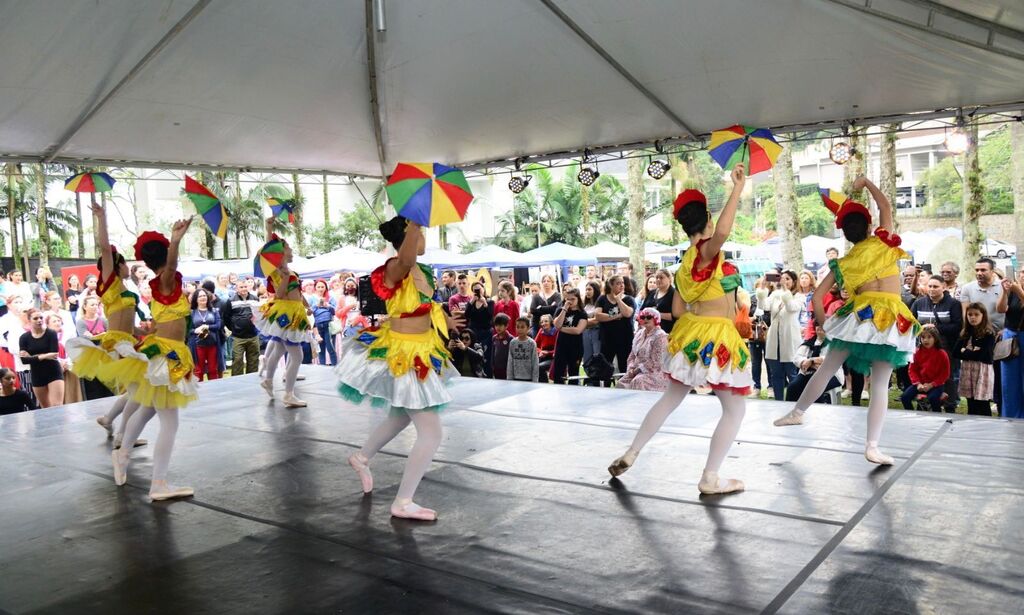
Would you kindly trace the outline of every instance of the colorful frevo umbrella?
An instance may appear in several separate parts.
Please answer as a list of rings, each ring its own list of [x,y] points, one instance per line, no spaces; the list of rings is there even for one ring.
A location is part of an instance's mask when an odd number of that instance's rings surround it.
[[[273,272],[279,268],[283,262],[284,258],[284,241],[275,237],[265,243],[254,258],[254,275],[265,278],[269,278]]]
[[[745,162],[747,175],[752,175],[772,168],[782,149],[769,129],[736,125],[728,128],[712,132],[708,150],[709,155],[725,170],[732,170],[738,162]]]
[[[273,216],[283,222],[294,224],[295,218],[293,212],[295,207],[295,203],[294,199],[279,199],[275,197],[271,197],[267,199]]]
[[[212,192],[199,182],[186,175],[185,180],[185,193],[188,198],[195,206],[199,214],[215,236],[221,239],[225,238],[229,219],[227,211],[223,204]]]
[[[82,193],[87,193],[108,192],[112,190],[115,180],[109,174],[102,172],[84,172],[72,176],[65,181],[65,189],[73,192]]]
[[[465,216],[473,196],[463,173],[460,169],[436,163],[399,163],[388,180],[385,188],[389,198],[397,213],[423,226],[437,226],[461,221]]]

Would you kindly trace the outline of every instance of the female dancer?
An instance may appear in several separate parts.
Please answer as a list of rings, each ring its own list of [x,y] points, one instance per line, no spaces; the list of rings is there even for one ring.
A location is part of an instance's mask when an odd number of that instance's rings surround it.
[[[191,224],[191,218],[177,221],[173,226],[170,240],[160,233],[149,231],[138,237],[135,246],[135,255],[157,274],[150,284],[154,297],[151,306],[154,330],[140,341],[135,354],[99,368],[99,378],[106,378],[129,390],[130,399],[140,405],[128,421],[122,448],[111,452],[115,483],[120,486],[126,483],[130,452],[147,422],[155,415],[159,416],[160,428],[153,456],[153,472],[149,498],[155,501],[194,495],[191,487],[174,488],[168,485],[166,476],[178,425],[178,410],[196,398],[196,386],[193,373],[194,367],[189,348],[184,343],[191,310],[187,297],[183,294],[181,274],[177,272],[179,244]]]
[[[878,206],[880,223],[873,236],[868,236],[872,217],[864,205],[848,200],[835,210],[836,226],[854,246],[844,257],[829,261],[830,272],[816,288],[812,300],[816,320],[823,323],[828,345],[824,362],[808,383],[792,411],[773,422],[777,426],[802,424],[805,410],[822,394],[830,378],[845,360],[850,369],[870,377],[873,386],[869,404],[865,457],[869,462],[891,466],[893,458],[880,452],[878,446],[888,402],[887,392],[892,371],[909,363],[915,350],[915,338],[922,328],[900,298],[901,282],[897,260],[910,258],[900,247],[901,239],[892,231],[893,221],[891,206],[884,194],[866,178],[858,176],[853,185],[855,192],[867,188]],[[827,321],[822,298],[834,283],[851,292],[849,299]]]
[[[720,250],[732,230],[740,197],[746,178],[744,164],[737,164],[732,171],[733,190],[716,224],[712,220],[704,195],[696,190],[685,190],[675,199],[674,216],[688,236],[691,243],[676,274],[672,312],[677,318],[671,333],[663,369],[671,376],[668,389],[648,412],[629,449],[608,468],[612,476],[619,476],[632,466],[639,453],[693,387],[710,385],[722,405],[722,415],[712,436],[708,458],[698,488],[703,494],[718,494],[742,491],[745,485],[737,479],[719,479],[718,471],[737,434],[745,412],[745,396],[749,394],[752,380],[748,350],[734,323],[736,304],[734,291],[741,285],[737,269],[721,257]]]
[[[438,411],[452,399],[444,384],[456,373],[443,338],[448,335],[449,327],[460,329],[464,321],[447,317],[440,304],[433,301],[435,285],[430,268],[417,263],[417,256],[424,253],[425,241],[419,225],[400,215],[379,226],[382,236],[398,249],[398,254],[372,273],[371,278],[374,290],[386,303],[388,318],[379,328],[369,328],[344,342],[345,348],[337,370],[342,397],[358,403],[368,396],[391,407],[390,416],[374,429],[361,450],[350,456],[348,461],[360,478],[364,493],[370,493],[374,487],[369,463],[375,454],[412,422],[417,430],[417,438],[409,455],[400,485],[390,511],[396,517],[431,521],[437,519],[437,512],[414,504],[412,498],[441,441],[442,429]]]
[[[123,281],[131,274],[124,258],[109,241],[105,209],[102,204],[92,204],[93,218],[97,220],[96,237],[102,252],[97,264],[100,275],[97,291],[107,319],[107,331],[89,337],[81,336],[68,339],[65,345],[65,351],[72,364],[71,372],[83,379],[95,379],[114,392],[120,390],[110,378],[101,377],[101,368],[123,358],[137,357],[131,360],[139,361],[135,347],[135,318],[140,296],[126,289]],[[129,393],[125,393],[118,397],[106,415],[97,418],[97,423],[107,431],[108,437],[114,436],[114,449],[120,448],[127,422],[139,404],[131,402]],[[115,419],[124,412],[124,417],[115,437],[113,431]],[[84,321],[90,308],[83,307],[80,320]],[[145,444],[145,440],[137,440],[136,445]],[[92,303],[86,300],[85,306]]]
[[[259,307],[259,313],[255,315],[254,322],[261,334],[269,338],[265,352],[264,375],[261,385],[269,396],[273,398],[273,380],[278,364],[283,356],[287,354],[285,373],[285,394],[283,398],[286,407],[304,407],[308,404],[294,395],[294,388],[303,356],[301,344],[306,341],[310,326],[308,316],[310,312],[302,294],[299,277],[287,267],[292,260],[292,251],[289,244],[272,231],[273,216],[266,220],[267,245],[279,241],[283,246],[283,259],[281,264],[267,279],[268,290],[274,297]]]
[[[40,409],[64,404],[64,378],[59,359],[59,341],[56,332],[46,328],[44,312],[35,308],[30,308],[27,312],[31,328],[20,336],[20,359],[30,368],[32,390],[39,403]]]

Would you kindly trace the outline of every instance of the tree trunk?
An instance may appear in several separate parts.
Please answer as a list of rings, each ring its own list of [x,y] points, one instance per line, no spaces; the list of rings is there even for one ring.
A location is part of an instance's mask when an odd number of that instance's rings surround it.
[[[37,196],[37,218],[39,253],[39,266],[44,266],[48,267],[48,263],[50,248],[50,238],[48,232],[48,228],[46,214],[46,178],[44,166],[38,163],[35,167],[35,172]]]
[[[775,199],[777,222],[777,230],[782,242],[782,257],[785,268],[797,272],[803,269],[803,259],[800,228],[792,167],[792,151],[789,145],[784,145],[773,169],[773,181],[775,192]]]
[[[292,174],[295,203],[294,213],[295,223],[295,237],[298,256],[306,256],[306,251],[305,234],[303,224],[303,210],[304,206],[300,183],[298,174]]]
[[[978,127],[976,121],[972,121],[967,124],[968,145],[964,155],[963,192],[963,270],[969,270],[980,256],[980,249],[981,239],[979,223],[984,201],[978,153]]]
[[[11,254],[13,267],[17,269],[19,256],[18,251],[18,239],[16,219],[16,205],[14,179],[16,168],[15,163],[8,163],[6,166],[6,173],[8,197],[8,215],[10,227],[11,247]]]
[[[82,211],[81,194],[75,191],[75,205],[76,215],[80,223],[75,228],[77,245],[76,246],[76,253],[78,258],[84,258],[85,254],[84,233],[84,225],[82,222]],[[77,168],[73,170],[77,172]]]
[[[1011,156],[1012,165],[1011,178],[1015,220],[1015,244],[1017,248],[1018,260],[1024,256],[1024,122],[1010,122]]]
[[[890,201],[894,218],[894,225],[893,232],[899,232],[899,227],[896,206],[896,188],[897,180],[896,157],[896,150],[897,132],[900,127],[899,123],[885,125],[885,132],[882,137],[880,160],[880,189]]]
[[[323,202],[324,224],[325,227],[330,224],[330,217],[328,193],[328,182],[327,175],[325,172],[322,177],[323,181]]]
[[[675,154],[670,157],[671,167],[670,172],[671,184],[671,196],[673,201],[683,189],[687,178],[687,165],[680,154]],[[672,216],[669,224],[670,228],[672,245],[678,245],[683,239],[680,226]]]
[[[226,177],[224,172],[218,172],[214,174],[218,189],[216,193],[226,200],[228,193],[226,183]],[[225,235],[221,241],[222,245],[222,256],[225,260],[229,258],[229,234],[225,231]]]
[[[27,240],[27,235],[25,225],[25,218],[22,218],[20,222],[21,227],[22,245],[21,256],[22,262],[21,267],[23,274],[23,280],[35,279],[30,277],[30,246]]]
[[[645,263],[644,238],[644,225],[645,215],[643,185],[644,164],[642,158],[630,158],[627,164],[627,184],[629,216],[628,221],[628,238],[630,261],[633,265],[639,283],[642,283]]]
[[[867,159],[867,141],[864,135],[866,128],[862,128],[853,130],[850,136],[850,144],[856,152],[844,166],[843,192],[853,200],[861,203],[870,208],[867,191],[853,192],[852,185],[855,179],[861,175],[866,175]]]
[[[590,211],[590,186],[580,185],[580,191],[581,209],[582,241],[583,245],[579,247],[587,247],[593,244],[589,241],[591,220]]]

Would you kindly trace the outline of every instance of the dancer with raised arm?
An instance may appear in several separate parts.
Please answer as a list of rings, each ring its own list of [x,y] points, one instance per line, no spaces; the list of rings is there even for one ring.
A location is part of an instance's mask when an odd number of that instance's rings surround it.
[[[744,485],[740,480],[719,478],[720,467],[739,430],[745,411],[745,400],[753,384],[749,354],[745,341],[735,328],[736,290],[740,285],[738,269],[723,259],[720,250],[731,234],[740,197],[746,179],[743,163],[735,165],[731,175],[733,183],[732,192],[716,224],[712,221],[705,196],[697,190],[685,190],[675,199],[674,216],[690,239],[690,245],[675,276],[676,291],[671,309],[675,318],[663,367],[670,377],[668,389],[648,412],[629,449],[608,468],[612,476],[619,476],[632,466],[641,450],[694,387],[710,386],[721,403],[722,414],[711,440],[709,454],[698,487],[702,494],[719,494],[743,491]]]
[[[150,493],[151,500],[163,500],[194,495],[191,487],[171,487],[166,478],[178,426],[178,410],[197,398],[191,353],[185,342],[191,311],[190,304],[182,289],[182,276],[177,270],[180,242],[191,224],[190,218],[177,221],[173,226],[170,240],[160,233],[149,231],[138,237],[135,246],[135,256],[146,264],[156,275],[149,283],[153,294],[151,307],[154,330],[138,343],[135,355],[121,359],[100,369],[100,378],[105,376],[130,391],[130,399],[140,405],[131,417],[126,428],[122,448],[111,452],[115,483],[120,486],[126,484],[129,457],[135,442],[147,422],[158,415],[160,427],[153,453],[153,471]]]
[[[281,358],[287,355],[285,371],[285,393],[283,400],[286,407],[304,407],[308,404],[294,395],[294,388],[302,358],[302,343],[306,341],[310,326],[308,315],[310,311],[301,292],[300,278],[288,268],[292,260],[292,250],[288,243],[274,233],[272,229],[274,217],[266,218],[266,243],[260,251],[260,256],[273,254],[280,255],[276,267],[267,274],[268,292],[273,293],[273,297],[259,308],[259,313],[255,315],[254,323],[261,334],[269,338],[266,348],[264,363],[264,378],[260,384],[270,397],[274,398],[273,385],[274,376]]]
[[[123,358],[137,357],[135,319],[140,299],[137,294],[127,289],[123,281],[129,277],[129,269],[124,258],[109,241],[105,208],[100,204],[93,202],[92,209],[96,222],[96,240],[101,252],[97,265],[99,271],[98,292],[108,324],[107,331],[92,337],[76,336],[65,342],[66,353],[72,364],[71,371],[81,378],[96,379],[113,391],[122,392],[113,381],[100,377],[101,368]],[[129,392],[124,392],[116,400],[106,415],[97,418],[97,423],[107,431],[108,438],[114,437],[114,449],[120,448],[126,424],[139,404],[130,400]],[[114,436],[114,420],[124,412],[120,427]],[[135,446],[144,445],[146,440],[136,439]]]
[[[822,393],[830,378],[845,361],[851,370],[871,377],[871,394],[867,422],[865,457],[869,462],[891,466],[894,458],[881,452],[878,447],[888,402],[887,394],[892,370],[910,364],[915,348],[915,339],[922,328],[900,297],[901,285],[898,261],[910,257],[900,246],[901,238],[893,232],[893,217],[890,201],[872,182],[861,176],[854,181],[853,189],[858,192],[866,187],[878,206],[879,226],[870,235],[871,215],[864,205],[848,199],[839,202],[826,191],[822,191],[824,202],[836,216],[836,226],[854,246],[844,257],[829,261],[830,271],[814,291],[812,303],[817,322],[824,323],[827,345],[824,362],[808,383],[792,411],[773,422],[777,426],[802,424],[806,410]],[[849,299],[827,321],[822,300],[834,283],[851,293]]]
[[[348,461],[360,478],[364,494],[373,490],[373,478],[368,465],[376,453],[411,423],[415,425],[417,437],[409,456],[391,511],[394,517],[433,521],[438,517],[436,511],[416,505],[412,498],[441,441],[442,429],[438,411],[452,399],[446,385],[447,381],[457,374],[446,346],[449,329],[462,328],[463,321],[447,316],[440,303],[433,301],[435,283],[430,267],[417,263],[417,257],[425,252],[425,242],[421,227],[399,215],[380,226],[381,235],[398,250],[398,254],[371,274],[373,290],[385,301],[388,319],[378,327],[370,327],[344,342],[344,351],[336,372],[339,377],[341,394],[348,400],[358,403],[369,396],[376,404],[391,406],[390,415],[374,429],[361,450],[350,456]]]

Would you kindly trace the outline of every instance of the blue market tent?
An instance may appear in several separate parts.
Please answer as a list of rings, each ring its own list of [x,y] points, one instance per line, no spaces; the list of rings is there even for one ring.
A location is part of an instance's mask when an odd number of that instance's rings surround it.
[[[555,242],[521,254],[520,266],[536,266],[548,264],[555,264],[564,267],[595,264],[596,260],[594,256],[584,249],[572,246],[559,242]]]

